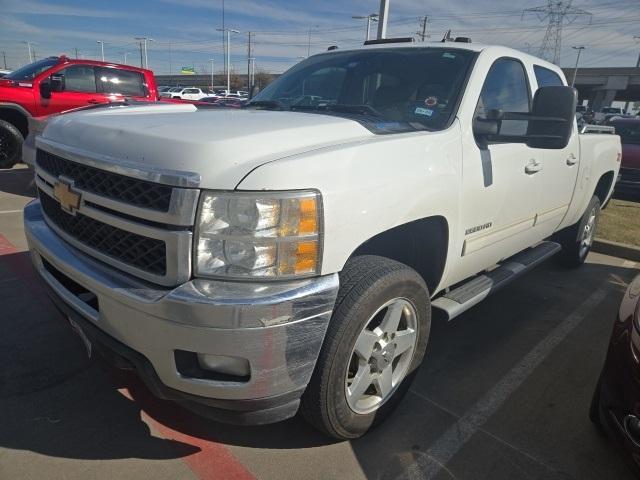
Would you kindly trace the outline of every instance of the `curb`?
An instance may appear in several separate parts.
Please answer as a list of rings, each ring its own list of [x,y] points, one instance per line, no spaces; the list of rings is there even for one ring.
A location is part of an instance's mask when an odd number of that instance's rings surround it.
[[[640,247],[630,245],[606,240],[598,238],[595,238],[592,247],[592,251],[612,256],[618,257],[637,262],[640,262]]]

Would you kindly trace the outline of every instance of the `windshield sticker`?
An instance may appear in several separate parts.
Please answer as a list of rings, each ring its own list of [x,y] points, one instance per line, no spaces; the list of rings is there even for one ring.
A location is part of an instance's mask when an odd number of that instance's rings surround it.
[[[455,55],[447,52],[445,52],[444,54],[443,52],[442,58],[455,59],[456,57]]]
[[[433,115],[433,111],[434,110],[421,107],[416,107],[414,111],[415,114],[418,115],[422,115],[430,117]]]
[[[431,107],[436,106],[438,102],[438,98],[434,96],[428,96],[424,101],[424,102],[427,107]]]

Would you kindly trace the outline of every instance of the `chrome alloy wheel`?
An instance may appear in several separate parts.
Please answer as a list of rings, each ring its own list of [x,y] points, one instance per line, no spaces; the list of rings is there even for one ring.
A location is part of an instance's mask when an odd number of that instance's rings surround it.
[[[588,220],[585,225],[582,234],[580,241],[580,255],[584,257],[592,245],[593,241],[597,224],[598,212],[598,207],[595,207],[590,211]]]
[[[391,397],[406,375],[411,362],[418,338],[417,313],[412,303],[403,298],[394,298],[383,305],[372,315],[359,335],[352,351],[345,378],[345,392],[348,405],[355,413],[366,414],[376,410]]]

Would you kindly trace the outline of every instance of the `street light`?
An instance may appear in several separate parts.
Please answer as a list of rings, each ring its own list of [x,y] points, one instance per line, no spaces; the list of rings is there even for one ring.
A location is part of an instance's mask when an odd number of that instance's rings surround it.
[[[124,56],[124,64],[127,65],[127,56],[131,54],[130,52],[118,52]]]
[[[218,31],[226,32],[226,59],[227,65],[226,63],[227,71],[227,95],[231,94],[230,93],[230,70],[231,66],[230,65],[230,33],[240,33],[240,31],[232,29],[226,28],[222,29],[215,29]]]
[[[578,52],[574,69],[574,73],[571,85],[572,87],[575,85],[576,77],[577,77],[578,65],[581,53],[586,47],[584,46],[573,46],[572,48]]]
[[[370,38],[370,31],[371,23],[374,22],[378,22],[378,18],[379,14],[373,13],[365,16],[352,16],[353,19],[366,19],[367,21],[366,36],[366,40],[367,42]]]
[[[104,46],[105,42],[103,41],[97,40],[97,44],[98,42],[101,46],[101,55],[103,63],[105,61],[104,50]]]

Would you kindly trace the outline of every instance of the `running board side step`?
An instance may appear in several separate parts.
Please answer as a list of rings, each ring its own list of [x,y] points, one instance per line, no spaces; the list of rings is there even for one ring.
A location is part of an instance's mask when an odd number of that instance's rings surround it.
[[[560,250],[561,246],[557,243],[549,241],[544,241],[505,260],[497,267],[490,271],[474,277],[452,290],[432,301],[432,307],[442,310],[447,316],[451,320],[482,301],[489,295],[552,256]]]

